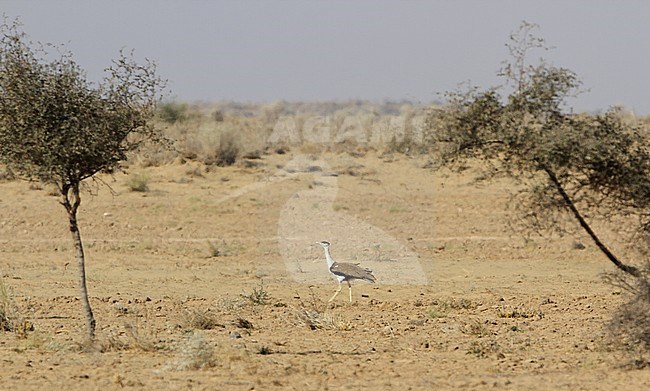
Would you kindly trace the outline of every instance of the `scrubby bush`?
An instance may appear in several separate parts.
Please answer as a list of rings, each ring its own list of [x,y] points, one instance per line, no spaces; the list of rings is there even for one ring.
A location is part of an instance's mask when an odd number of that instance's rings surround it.
[[[429,135],[435,143],[436,156],[441,165],[460,170],[465,169],[468,160],[479,160],[483,169],[480,175],[484,179],[508,176],[518,181],[521,190],[512,200],[525,227],[536,232],[563,232],[566,228],[566,216],[570,216],[584,232],[588,234],[598,248],[618,269],[618,281],[633,293],[632,299],[615,314],[614,324],[624,338],[645,349],[650,347],[650,274],[638,263],[621,261],[601,239],[591,226],[595,221],[600,227],[608,226],[633,248],[643,253],[650,243],[650,143],[637,124],[617,107],[596,115],[576,115],[566,111],[566,100],[579,90],[581,84],[576,74],[567,69],[552,66],[543,61],[536,65],[528,65],[527,56],[531,50],[544,48],[544,41],[534,36],[535,25],[523,23],[519,31],[512,35],[509,46],[513,58],[500,72],[512,90],[505,97],[501,93],[503,87],[484,90],[477,88],[449,93],[448,108],[434,111],[429,119]]]
[[[129,174],[126,181],[126,185],[129,190],[135,192],[149,192],[149,176],[142,172],[138,172]]]
[[[164,102],[159,105],[157,114],[160,119],[165,122],[171,124],[184,121],[188,118],[188,105],[185,103],[173,101]]]
[[[220,136],[219,146],[217,151],[215,160],[215,164],[219,166],[229,166],[235,163],[239,155],[240,149],[239,144],[234,132],[230,131],[224,131]]]

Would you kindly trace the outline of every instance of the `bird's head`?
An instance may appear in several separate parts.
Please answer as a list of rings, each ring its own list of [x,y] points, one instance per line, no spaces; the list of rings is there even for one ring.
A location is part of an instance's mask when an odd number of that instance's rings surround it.
[[[330,245],[331,244],[327,241],[321,241],[316,243],[320,244],[323,248],[328,248]]]

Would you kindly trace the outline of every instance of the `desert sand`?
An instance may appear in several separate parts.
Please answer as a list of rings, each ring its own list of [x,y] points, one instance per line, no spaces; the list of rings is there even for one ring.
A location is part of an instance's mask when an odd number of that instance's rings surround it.
[[[25,326],[23,331],[0,333],[0,390],[100,390],[125,389],[223,390],[454,389],[575,390],[650,389],[650,372],[626,366],[633,357],[617,345],[607,326],[613,313],[628,298],[627,293],[603,281],[601,275],[614,269],[588,240],[581,236],[527,240],[508,226],[508,189],[513,185],[506,181],[477,185],[471,176],[427,169],[427,158],[369,153],[358,154],[291,151],[224,168],[188,163],[149,168],[129,167],[129,174],[102,175],[99,182],[89,182],[78,216],[87,256],[88,287],[97,322],[97,344],[84,344],[85,327],[78,295],[77,269],[64,211],[49,187],[21,181],[0,182],[0,266],[11,316]],[[328,303],[338,284],[329,274],[319,240],[331,241],[333,258],[373,269],[378,283],[354,283],[352,304],[346,286],[333,302]],[[149,177],[148,192],[130,192],[124,183],[135,171]]]

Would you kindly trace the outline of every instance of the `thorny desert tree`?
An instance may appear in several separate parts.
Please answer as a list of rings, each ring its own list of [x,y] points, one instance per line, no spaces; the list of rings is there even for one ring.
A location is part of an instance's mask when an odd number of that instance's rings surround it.
[[[524,217],[531,226],[541,230],[558,228],[557,214],[569,212],[600,249],[617,268],[630,276],[639,277],[642,273],[638,267],[621,262],[600,239],[585,218],[588,214],[610,219],[635,217],[637,225],[636,233],[643,234],[650,232],[650,156],[645,139],[636,128],[622,120],[619,110],[615,108],[601,115],[575,115],[564,111],[567,99],[580,91],[581,84],[575,73],[567,69],[555,67],[541,60],[537,66],[526,63],[532,50],[546,48],[543,40],[534,36],[535,25],[524,22],[508,44],[512,60],[504,65],[499,74],[507,81],[506,86],[485,90],[473,89],[449,93],[449,107],[433,112],[427,123],[442,164],[451,167],[461,167],[457,163],[471,159],[480,159],[488,169],[484,174],[488,179],[504,174],[528,185],[519,199],[523,206]],[[503,98],[499,91],[509,87],[512,92]]]
[[[85,74],[68,52],[57,49],[54,56],[39,45],[30,42],[17,21],[10,23],[5,20],[0,29],[0,163],[4,163],[15,173],[22,177],[56,185],[61,196],[60,202],[66,210],[76,253],[81,294],[89,338],[94,338],[95,322],[86,287],[84,252],[76,215],[80,204],[80,187],[83,181],[102,171],[115,169],[126,157],[126,153],[136,148],[142,140],[158,139],[158,134],[150,123],[165,82],[157,76],[155,64],[148,61],[143,65],[137,64],[130,55],[121,54],[106,71],[106,75],[102,82],[96,85],[88,81]]]
[[[506,86],[482,91],[478,89],[450,93],[448,108],[432,112],[427,125],[443,166],[462,168],[469,159],[478,159],[486,169],[482,176],[487,179],[503,175],[516,179],[524,187],[517,200],[527,226],[541,231],[561,228],[561,216],[568,212],[620,272],[607,275],[610,281],[633,292],[633,299],[616,313],[612,322],[616,336],[628,344],[643,349],[650,349],[650,265],[635,265],[622,262],[603,242],[592,227],[594,219],[613,225],[618,233],[629,233],[626,240],[641,253],[646,253],[650,237],[650,148],[647,137],[637,125],[625,121],[619,109],[614,108],[599,115],[575,115],[564,111],[567,99],[579,91],[580,83],[573,71],[552,66],[541,59],[539,65],[527,65],[530,51],[544,48],[544,41],[534,36],[535,25],[524,22],[507,46],[514,60],[505,64],[500,73],[507,81]],[[510,87],[511,91],[505,98],[498,92]]]

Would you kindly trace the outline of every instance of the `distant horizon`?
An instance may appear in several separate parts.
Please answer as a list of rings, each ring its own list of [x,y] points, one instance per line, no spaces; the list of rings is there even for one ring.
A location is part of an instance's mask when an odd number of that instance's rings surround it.
[[[206,100],[184,100],[171,97],[162,98],[162,103],[182,103],[190,105],[201,105],[238,104],[256,106],[264,106],[273,104],[282,103],[289,105],[300,105],[339,104],[344,105],[347,103],[360,103],[378,106],[393,104],[404,104],[424,108],[436,106],[444,107],[447,103],[443,101],[419,102],[409,100],[405,98],[400,100],[392,99],[375,100],[369,99],[348,99],[326,100],[310,100],[292,101],[281,99],[270,101],[236,100],[226,99],[214,100],[210,101]],[[650,114],[640,114],[635,112],[629,107],[617,105],[613,105],[605,109],[589,111],[586,110],[582,111],[574,110],[570,108],[564,112],[579,114],[584,113],[594,115],[603,113],[618,106],[625,111],[639,117],[650,117]]]
[[[570,69],[583,81],[584,93],[567,101],[573,112],[602,112],[613,106],[621,106],[640,115],[650,115],[650,78],[644,77],[650,67],[650,25],[646,20],[650,12],[650,2],[593,0],[558,1],[506,0],[413,1],[373,0],[337,1],[241,1],[153,0],[127,1],[73,0],[41,1],[3,0],[3,13],[9,19],[19,18],[26,33],[35,41],[64,44],[92,80],[100,79],[103,71],[123,48],[134,49],[137,58],[150,58],[158,64],[160,75],[170,81],[171,99],[188,102],[248,101],[253,102],[349,101],[356,100],[380,102],[385,100],[439,103],[443,94],[468,81],[484,90],[503,83],[496,73],[509,56],[505,46],[511,33],[525,20],[541,26],[536,32],[553,50],[532,53],[531,60],[543,55],[553,65]]]

